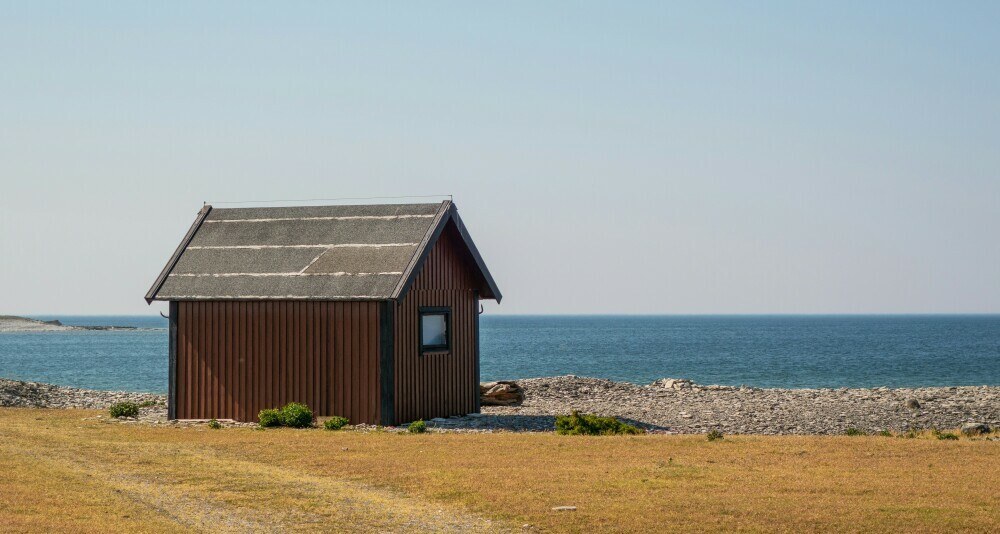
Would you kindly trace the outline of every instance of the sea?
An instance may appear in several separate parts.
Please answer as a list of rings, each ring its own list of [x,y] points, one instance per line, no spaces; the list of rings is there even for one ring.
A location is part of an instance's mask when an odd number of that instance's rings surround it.
[[[486,381],[572,374],[645,384],[664,377],[693,379],[696,383],[784,388],[899,387],[983,385],[1000,385],[1000,315],[807,316],[618,316],[484,315],[481,319],[481,379]],[[83,326],[132,326],[138,330],[19,333],[0,333],[0,377],[103,390],[125,390],[164,393],[167,388],[167,323],[161,316],[79,316],[47,315],[32,317]]]

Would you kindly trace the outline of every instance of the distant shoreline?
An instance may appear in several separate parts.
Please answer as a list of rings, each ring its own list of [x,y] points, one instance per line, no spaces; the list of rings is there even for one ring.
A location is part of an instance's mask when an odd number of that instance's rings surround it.
[[[59,320],[43,321],[20,316],[0,315],[0,333],[9,332],[53,332],[76,331],[97,331],[138,330],[139,328],[131,326],[101,325],[97,326],[74,326],[62,324]]]

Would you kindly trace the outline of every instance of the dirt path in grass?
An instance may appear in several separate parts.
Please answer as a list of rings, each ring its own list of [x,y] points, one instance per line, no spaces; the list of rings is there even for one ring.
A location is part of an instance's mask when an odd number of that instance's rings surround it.
[[[76,432],[24,425],[24,421],[0,419],[0,455],[4,458],[2,467],[29,466],[47,480],[63,479],[56,491],[66,491],[67,507],[81,492],[96,497],[95,502],[74,512],[94,515],[97,522],[82,522],[101,532],[100,519],[144,517],[143,531],[280,532],[287,531],[407,532],[412,531],[457,532],[497,532],[503,527],[463,511],[385,490],[318,474],[314,475],[270,466],[251,457],[230,458],[211,448],[192,444],[163,444],[155,448],[132,446],[121,440],[80,439]],[[20,502],[0,488],[0,503],[30,516],[32,502]],[[28,521],[17,528],[37,526],[39,531],[50,529],[40,522]]]

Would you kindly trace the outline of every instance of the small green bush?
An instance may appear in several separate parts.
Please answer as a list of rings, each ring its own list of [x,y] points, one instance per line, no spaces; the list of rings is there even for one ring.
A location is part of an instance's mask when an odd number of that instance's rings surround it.
[[[863,431],[853,427],[848,427],[845,432],[845,435],[850,436],[861,436],[866,434]]]
[[[260,426],[265,428],[270,427],[277,427],[282,425],[281,412],[277,409],[264,409],[259,412],[258,419]]]
[[[408,431],[411,433],[422,433],[426,432],[427,428],[426,423],[422,420],[417,420],[412,422],[408,426]]]
[[[888,429],[884,429],[879,432],[879,436],[888,437],[892,437],[893,433],[889,430]]]
[[[339,430],[350,422],[346,417],[334,416],[324,422],[324,428],[327,430]]]
[[[134,417],[138,416],[139,410],[139,405],[133,402],[129,402],[120,402],[112,404],[108,409],[111,416],[115,418],[130,417]]]
[[[222,424],[217,420],[213,418],[213,419],[209,420],[208,424],[208,428],[216,430],[222,428]]]
[[[279,409],[275,408],[261,410],[258,415],[258,420],[261,427],[277,427],[284,426],[294,428],[304,428],[312,426],[314,415],[307,405],[299,403],[292,402]]]
[[[605,417],[589,414],[581,414],[577,411],[573,411],[570,415],[557,417],[555,424],[557,434],[564,435],[608,435],[631,434],[642,434],[646,432],[635,426],[624,423],[613,417]]]
[[[314,418],[313,413],[305,404],[290,402],[281,409],[281,423],[285,426],[293,428],[303,428],[311,426]]]
[[[713,441],[725,439],[723,434],[720,430],[713,429],[706,436],[708,441]]]

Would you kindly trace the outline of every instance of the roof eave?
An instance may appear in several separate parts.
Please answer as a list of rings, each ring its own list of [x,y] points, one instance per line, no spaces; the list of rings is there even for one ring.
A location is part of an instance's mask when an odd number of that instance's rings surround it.
[[[475,261],[484,279],[491,294],[484,294],[484,298],[491,298],[500,303],[502,295],[497,285],[462,220],[458,213],[457,209],[453,205],[451,218],[455,223],[458,230]]]
[[[212,205],[205,204],[198,213],[195,220],[171,257],[147,293],[145,297],[147,304],[151,304],[154,300],[162,300],[157,298],[157,294],[183,253],[204,221],[212,210]]]

